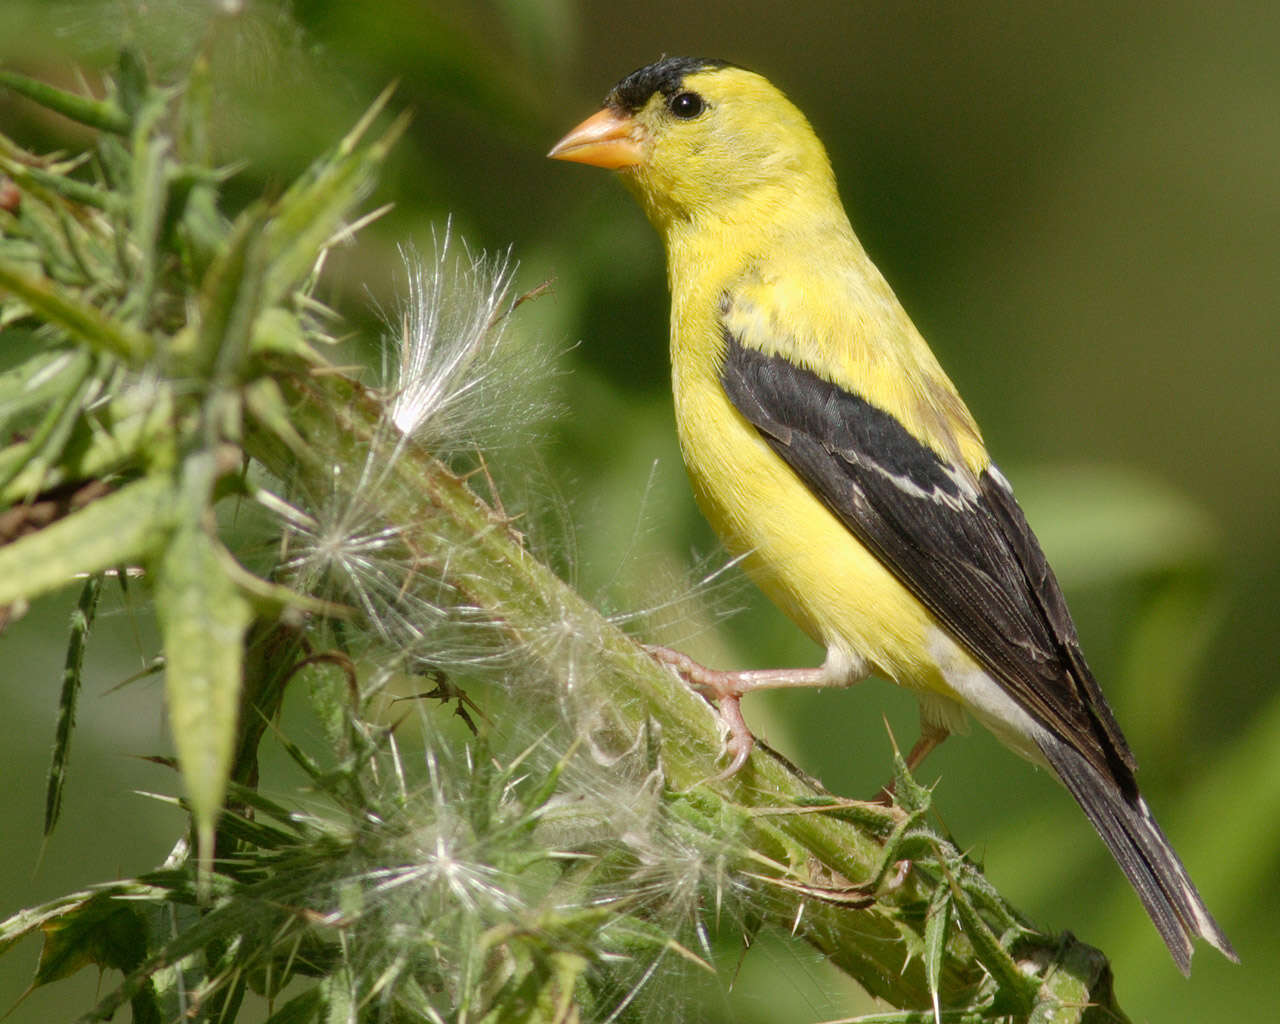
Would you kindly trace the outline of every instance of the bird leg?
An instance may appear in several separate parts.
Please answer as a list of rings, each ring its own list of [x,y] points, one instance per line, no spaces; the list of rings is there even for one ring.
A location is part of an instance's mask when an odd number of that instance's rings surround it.
[[[920,736],[905,759],[908,771],[912,775],[927,756],[949,736],[949,730],[939,725],[922,723]]]
[[[837,684],[826,667],[791,669],[732,671],[711,669],[697,662],[686,654],[666,647],[647,645],[645,649],[655,660],[674,669],[688,685],[716,704],[721,722],[727,732],[725,750],[730,756],[730,764],[718,778],[730,778],[740,770],[754,746],[754,738],[742,715],[740,704],[741,697],[752,690],[787,687],[819,687]]]

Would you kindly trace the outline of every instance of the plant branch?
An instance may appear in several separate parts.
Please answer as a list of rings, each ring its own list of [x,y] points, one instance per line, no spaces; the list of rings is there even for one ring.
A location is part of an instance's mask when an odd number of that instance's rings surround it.
[[[521,650],[530,653],[559,686],[598,706],[610,728],[635,736],[648,729],[660,737],[662,766],[668,786],[708,821],[733,821],[741,831],[737,863],[769,897],[761,901],[773,923],[802,936],[874,994],[900,1007],[928,1007],[932,1001],[926,965],[926,911],[937,888],[953,884],[959,901],[973,900],[975,915],[1015,923],[1022,919],[986,887],[968,883],[977,874],[944,839],[929,833],[904,809],[835,798],[767,748],[759,748],[733,779],[717,779],[721,740],[712,709],[528,552],[506,519],[479,499],[459,476],[425,453],[407,447],[391,464],[394,484],[381,489],[381,513],[412,550]],[[1104,1009],[1111,1021],[1126,1019],[1114,1002],[1106,958],[1069,938],[1049,937],[1017,923],[1013,945],[1023,984],[991,986],[992,972],[962,928],[951,928],[937,973],[943,1005],[973,1005],[975,1000],[1005,998],[1036,1019],[1081,1020]],[[300,458],[267,431],[250,430],[246,449],[274,474],[315,489],[330,487],[335,479],[356,480],[385,420],[374,395],[343,377],[285,377],[281,378],[295,429],[310,441],[314,458]],[[888,860],[915,850],[926,855],[896,883],[883,883]],[[989,906],[979,909],[974,893],[982,893]],[[930,860],[944,863],[942,872],[929,868]]]

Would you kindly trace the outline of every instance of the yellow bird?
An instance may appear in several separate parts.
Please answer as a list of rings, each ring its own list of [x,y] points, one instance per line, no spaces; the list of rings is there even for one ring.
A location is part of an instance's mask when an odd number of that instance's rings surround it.
[[[670,344],[674,401],[680,446],[700,508],[761,588],[828,653],[821,668],[724,672],[706,668],[675,652],[658,651],[692,683],[717,698],[730,732],[731,773],[742,766],[752,742],[738,706],[742,693],[764,687],[850,685],[874,672],[912,690],[921,703],[922,734],[909,759],[912,766],[971,713],[1016,753],[1055,772],[1090,819],[1136,890],[1182,973],[1189,973],[1193,936],[1201,936],[1234,961],[1236,955],[1138,791],[1135,760],[1083,656],[1062,592],[1005,478],[992,463],[971,413],[849,226],[826,152],[802,113],[765,78],[724,61],[667,57],[627,76],[608,93],[602,108],[558,142],[549,156],[617,170],[665,242],[672,299]]]

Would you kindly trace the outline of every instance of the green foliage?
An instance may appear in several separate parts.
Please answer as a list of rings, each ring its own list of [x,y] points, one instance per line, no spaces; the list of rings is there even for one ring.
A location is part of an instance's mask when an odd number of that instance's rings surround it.
[[[87,580],[72,618],[62,688],[58,703],[59,713],[52,760],[46,794],[44,829],[46,836],[52,831],[60,814],[62,796],[70,754],[71,742],[82,679],[85,648],[94,620],[103,580],[100,574],[92,574]]]
[[[93,152],[92,201],[74,175],[78,165],[31,157],[11,140],[0,141],[0,169],[21,191],[17,210],[5,211],[0,245],[0,286],[7,294],[3,323],[35,327],[31,354],[7,375],[13,395],[4,434],[20,437],[3,452],[7,504],[31,500],[87,478],[107,482],[111,493],[8,545],[0,558],[0,605],[30,600],[82,574],[142,562],[154,576],[165,648],[170,716],[204,857],[212,856],[212,833],[230,766],[240,691],[240,645],[250,619],[250,590],[214,528],[213,507],[219,493],[239,488],[237,445],[245,430],[249,394],[261,409],[270,375],[264,360],[280,347],[279,317],[300,318],[300,286],[404,126],[400,121],[371,143],[362,141],[385,96],[338,146],[275,202],[256,204],[230,219],[216,213],[218,172],[199,163],[203,108],[183,98],[203,96],[205,66],[197,61],[188,90],[151,86],[139,58],[126,50],[107,100],[90,102],[8,73],[4,83],[58,112],[102,131]],[[23,420],[36,415],[36,426],[22,438]]]

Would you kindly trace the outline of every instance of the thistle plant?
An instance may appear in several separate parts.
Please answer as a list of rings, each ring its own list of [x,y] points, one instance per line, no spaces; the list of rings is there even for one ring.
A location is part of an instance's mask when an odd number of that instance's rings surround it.
[[[509,258],[471,254],[444,228],[426,256],[405,245],[405,307],[390,318],[389,370],[363,379],[332,364],[329,345],[341,318],[314,297],[329,247],[356,234],[375,174],[404,126],[382,96],[346,136],[281,193],[229,211],[206,131],[211,81],[200,59],[177,87],[150,83],[141,59],[125,53],[104,99],[85,98],[1,71],[0,84],[95,130],[94,145],[76,157],[36,155],[0,135],[0,335],[8,367],[0,378],[1,605],[17,616],[26,601],[70,585],[82,590],[69,640],[45,829],[54,829],[68,773],[82,661],[102,589],[140,574],[160,628],[167,712],[190,830],[157,869],[20,911],[0,925],[0,951],[34,931],[45,935],[34,984],[47,984],[88,962],[112,973],[88,1019],[108,1019],[127,1002],[136,1021],[236,1020],[254,996],[266,999],[269,1021],[598,1021],[702,1018],[671,978],[724,971],[721,935],[749,942],[766,926],[794,935],[897,1009],[863,1021],[1122,1020],[1100,952],[1033,928],[927,820],[929,796],[899,765],[892,805],[834,796],[762,745],[736,777],[720,777],[721,737],[713,711],[620,628],[557,576],[505,508],[484,453],[529,414],[528,367],[540,362],[509,327],[520,303]],[[302,687],[325,740],[317,753],[274,724],[285,692]],[[306,774],[306,791],[273,794],[260,778],[259,751],[275,744]],[[244,549],[217,513],[224,507],[255,510],[274,538],[269,559]]]

